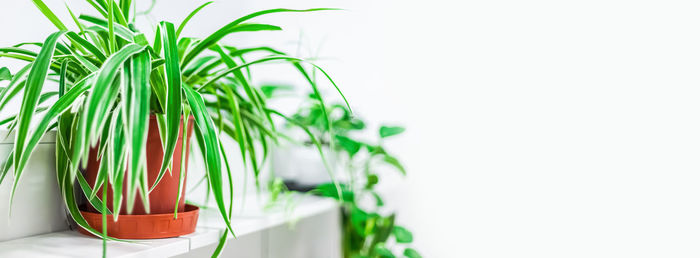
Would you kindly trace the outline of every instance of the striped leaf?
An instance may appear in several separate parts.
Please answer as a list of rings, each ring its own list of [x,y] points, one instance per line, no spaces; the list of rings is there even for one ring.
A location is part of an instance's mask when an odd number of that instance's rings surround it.
[[[227,216],[226,209],[223,197],[223,183],[221,167],[221,155],[219,147],[220,141],[218,135],[215,130],[213,122],[208,112],[201,95],[189,87],[184,85],[183,89],[195,119],[195,130],[197,138],[201,140],[204,148],[206,163],[206,172],[210,187],[219,210],[226,224],[228,230],[233,234],[230,221]]]
[[[113,28],[115,35],[121,38],[130,42],[134,42],[135,35],[132,31],[120,24],[113,24]],[[103,31],[109,32],[109,21],[92,16],[86,15],[80,15],[79,18],[80,19],[88,22],[94,24]]]
[[[61,31],[50,35],[45,42],[37,58],[34,62],[27,78],[23,98],[23,100],[17,120],[18,130],[16,134],[14,150],[14,163],[19,164],[23,156],[28,156],[32,153],[24,153],[27,137],[29,133],[29,127],[39,100],[40,95],[44,85],[58,39],[65,33]],[[15,171],[15,178],[19,178],[20,174],[21,169]],[[11,193],[11,201],[16,189],[16,182]]]
[[[89,119],[83,120],[82,128],[89,133],[90,146],[96,144],[99,134],[104,125],[104,115],[111,104],[110,99],[110,92],[119,87],[112,87],[115,79],[124,63],[132,56],[143,51],[145,47],[134,44],[129,44],[113,55],[106,61],[97,73],[96,80],[86,103],[87,107],[86,114]]]
[[[177,40],[173,23],[163,22],[160,24],[165,58],[165,70],[167,90],[166,117],[166,131],[164,157],[159,174],[151,189],[155,188],[162,178],[167,169],[171,164],[179,134],[182,111],[182,91],[181,74],[178,55]]]

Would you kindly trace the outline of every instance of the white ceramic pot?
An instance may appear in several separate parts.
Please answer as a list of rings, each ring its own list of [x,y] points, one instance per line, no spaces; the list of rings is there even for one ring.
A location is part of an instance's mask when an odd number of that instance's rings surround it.
[[[58,189],[55,167],[55,132],[49,132],[40,142],[30,159],[17,187],[10,216],[9,211],[10,192],[14,181],[13,170],[9,171],[7,176],[0,186],[0,241],[4,241],[64,230],[68,229],[68,222],[61,196]],[[14,136],[6,137],[8,131],[2,131],[0,135],[0,159],[5,160],[13,148]]]
[[[288,182],[293,182],[299,185],[306,186],[314,186],[319,184],[331,182],[332,181],[328,171],[316,147],[312,146],[287,145],[274,148],[271,154],[270,167],[272,173]],[[334,157],[328,148],[324,146],[323,150],[326,158],[335,175],[339,175]]]

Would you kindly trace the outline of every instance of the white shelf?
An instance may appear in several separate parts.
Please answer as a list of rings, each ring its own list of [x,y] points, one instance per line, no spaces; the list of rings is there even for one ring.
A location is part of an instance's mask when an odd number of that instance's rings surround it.
[[[225,229],[225,225],[218,212],[212,209],[201,209],[197,228],[195,233],[175,238],[141,241],[121,242],[109,241],[107,251],[108,257],[118,258],[139,257],[169,257],[187,253],[192,250],[217,243]],[[102,240],[94,237],[89,237],[74,231],[62,231],[53,233],[3,242],[0,242],[0,257],[18,257],[22,258],[31,257],[102,257]],[[232,226],[235,233],[239,237],[266,230],[280,225],[327,212],[331,212],[338,208],[337,203],[333,200],[311,196],[295,196],[298,203],[290,213],[280,209],[264,212],[258,208],[262,206],[257,196],[251,194],[246,200],[248,208],[232,218]]]

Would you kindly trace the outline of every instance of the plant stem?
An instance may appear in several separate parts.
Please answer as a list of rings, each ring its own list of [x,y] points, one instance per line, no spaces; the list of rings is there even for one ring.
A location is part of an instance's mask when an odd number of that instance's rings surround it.
[[[107,187],[103,187],[102,192],[102,227],[103,235],[102,240],[103,250],[102,254],[103,258],[107,258],[107,220],[106,213],[105,213],[107,208],[106,205],[106,191]]]

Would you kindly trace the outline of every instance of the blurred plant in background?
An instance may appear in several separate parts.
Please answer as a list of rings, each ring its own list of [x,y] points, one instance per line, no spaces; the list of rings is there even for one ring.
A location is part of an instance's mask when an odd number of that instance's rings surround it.
[[[387,151],[383,141],[406,131],[403,127],[393,126],[381,126],[376,134],[379,140],[369,141],[361,139],[357,135],[369,132],[365,122],[356,116],[345,106],[338,104],[324,106],[314,94],[309,94],[301,108],[289,120],[288,126],[304,128],[317,139],[309,139],[303,144],[310,145],[315,141],[332,151],[332,156],[337,163],[339,171],[329,171],[339,176],[341,192],[337,191],[335,181],[317,185],[310,193],[336,199],[341,203],[343,216],[343,256],[347,258],[394,257],[402,255],[408,257],[421,257],[419,253],[409,245],[413,242],[413,234],[404,227],[395,224],[396,213],[385,213],[385,203],[376,188],[381,179],[379,168],[388,165],[403,175],[407,175],[405,169],[399,160]],[[274,195],[283,192],[288,188],[277,178],[272,181],[270,189]],[[329,114],[330,120],[324,119],[324,114]],[[268,97],[274,90],[267,89]],[[274,89],[288,89],[280,87]],[[326,128],[333,128],[329,132]]]

